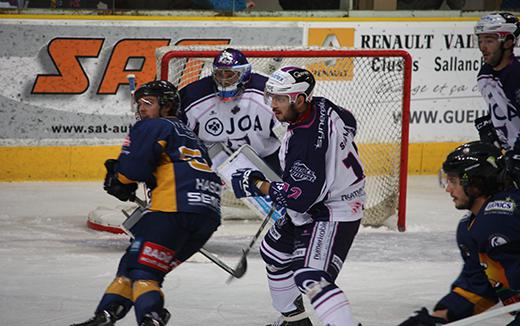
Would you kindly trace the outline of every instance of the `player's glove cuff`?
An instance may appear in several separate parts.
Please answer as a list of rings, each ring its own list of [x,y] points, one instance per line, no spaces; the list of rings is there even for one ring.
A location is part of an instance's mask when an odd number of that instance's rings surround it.
[[[269,195],[274,204],[277,209],[286,208],[287,206],[287,200],[288,194],[289,184],[284,182],[271,182],[269,189]]]
[[[109,194],[117,198],[122,201],[135,201],[135,192],[137,189],[137,184],[135,183],[125,184],[121,183],[117,177],[116,171],[119,161],[114,159],[110,159],[105,162],[105,166],[107,170],[104,182],[104,190]]]
[[[232,180],[231,180],[234,193],[237,198],[251,197],[258,196],[264,196],[261,192],[256,186],[257,180],[266,181],[266,179],[262,172],[246,168],[244,169],[239,169],[234,173],[232,175]]]
[[[474,123],[477,130],[481,141],[493,144],[499,147],[499,140],[495,128],[492,123],[490,114],[482,116],[475,119]]]

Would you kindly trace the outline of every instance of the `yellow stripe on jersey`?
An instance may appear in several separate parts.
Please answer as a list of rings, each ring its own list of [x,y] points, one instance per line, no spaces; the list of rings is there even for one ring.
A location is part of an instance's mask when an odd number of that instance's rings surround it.
[[[138,280],[133,283],[133,298],[132,298],[134,302],[142,295],[148,292],[155,291],[159,292],[162,298],[163,294],[161,289],[157,281],[151,280]]]
[[[487,310],[496,304],[495,301],[486,298],[466,290],[459,287],[456,287],[452,290],[469,301],[474,304],[474,314],[477,314]]]
[[[105,293],[110,294],[115,294],[123,297],[129,300],[132,300],[132,284],[131,280],[125,277],[116,277],[112,282],[107,288],[105,292]]]
[[[150,210],[155,211],[172,212],[176,212],[178,208],[177,206],[176,187],[176,178],[173,164],[168,156],[163,152],[161,159],[162,164],[159,165],[154,173],[157,185],[152,191],[151,199],[152,198]]]
[[[500,263],[490,258],[487,254],[479,253],[480,262],[486,266],[485,272],[492,286],[496,287],[497,283],[499,283],[506,288],[510,288],[510,286],[503,267]]]

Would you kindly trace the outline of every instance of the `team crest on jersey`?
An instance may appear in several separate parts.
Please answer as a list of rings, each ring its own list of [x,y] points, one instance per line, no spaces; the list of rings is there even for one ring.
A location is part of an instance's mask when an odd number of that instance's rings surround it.
[[[205,128],[206,132],[214,136],[218,136],[219,135],[223,132],[224,128],[223,124],[217,117],[209,119],[205,125]]]
[[[493,201],[487,204],[485,208],[485,212],[511,212],[511,213],[515,210],[516,206],[515,202],[511,199],[510,198],[506,198],[506,200],[499,200]]]
[[[497,247],[507,244],[509,241],[505,236],[501,235],[493,234],[489,239],[490,246],[494,248]]]
[[[236,106],[232,108],[231,111],[233,114],[236,114],[241,110],[239,106]]]
[[[296,161],[292,166],[290,170],[290,176],[296,181],[305,181],[314,182],[316,179],[316,175],[314,171],[307,167],[304,163],[300,161]]]

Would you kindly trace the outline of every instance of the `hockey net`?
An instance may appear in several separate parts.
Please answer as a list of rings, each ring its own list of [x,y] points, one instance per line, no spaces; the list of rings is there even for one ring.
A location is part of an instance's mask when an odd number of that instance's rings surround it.
[[[396,50],[349,50],[326,48],[281,47],[247,47],[233,46],[244,53],[252,65],[253,71],[267,76],[280,67],[289,65],[304,67],[313,73],[317,81],[314,95],[326,97],[336,104],[352,111],[358,122],[358,130],[356,140],[367,178],[366,186],[367,200],[365,207],[365,216],[362,221],[365,226],[397,225],[399,230],[405,230],[406,186],[411,66],[411,58],[407,52]],[[180,89],[186,85],[201,78],[211,75],[213,59],[223,47],[181,46],[160,47],[156,50],[158,79],[167,80],[173,83]],[[248,216],[247,207],[234,197],[229,190],[224,192],[222,202],[223,217],[227,218]]]

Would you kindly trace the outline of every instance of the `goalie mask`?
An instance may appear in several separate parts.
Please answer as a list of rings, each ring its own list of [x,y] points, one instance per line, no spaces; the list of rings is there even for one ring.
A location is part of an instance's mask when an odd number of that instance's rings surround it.
[[[271,75],[266,83],[264,93],[264,101],[267,105],[271,105],[273,96],[283,96],[287,97],[290,103],[294,103],[299,95],[303,95],[306,102],[310,102],[312,98],[312,94],[315,86],[315,79],[311,72],[302,68],[287,66],[279,69]]]
[[[244,84],[250,80],[251,76],[251,65],[247,60],[243,53],[238,50],[230,48],[227,48],[220,53],[213,61],[213,70],[212,75],[216,85],[218,96],[222,98],[225,101],[230,101],[241,94]]]
[[[475,25],[474,31],[477,36],[481,34],[497,34],[499,41],[504,42],[509,35],[513,38],[513,42],[515,45],[517,40],[520,35],[520,24],[518,18],[514,15],[510,13],[504,12],[499,13],[491,13],[482,17],[479,22]]]
[[[491,195],[499,191],[500,185],[498,178],[503,168],[503,163],[500,150],[492,144],[479,141],[475,141],[461,145],[448,155],[442,166],[442,171],[447,174],[455,174],[459,177],[460,182],[469,197],[467,187],[476,187],[482,195]],[[443,184],[446,185],[447,181]]]
[[[159,80],[161,81],[154,81],[144,84],[137,89],[134,94],[134,103],[136,106],[136,113],[137,111],[137,104],[140,99],[145,96],[155,96],[158,98],[158,102],[161,108],[165,105],[171,103],[171,108],[167,115],[174,116],[180,106],[180,99],[177,88],[169,81]]]

